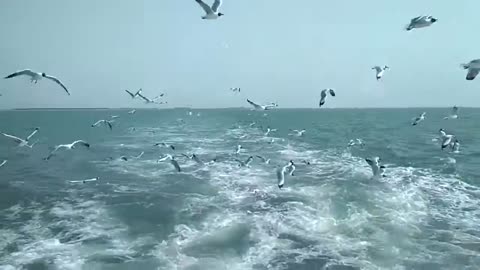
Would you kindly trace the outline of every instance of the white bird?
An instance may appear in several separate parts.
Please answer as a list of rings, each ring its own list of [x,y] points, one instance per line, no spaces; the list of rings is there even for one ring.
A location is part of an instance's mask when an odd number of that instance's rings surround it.
[[[129,110],[128,114],[132,114],[132,115],[136,113],[136,110],[135,109],[130,111]]]
[[[221,16],[225,15],[224,14],[219,12],[219,7],[221,6],[222,2],[221,0],[215,0],[212,6],[211,7],[206,4],[201,0],[194,0],[202,7],[206,14],[205,16],[202,16],[202,19],[211,19],[209,20],[217,19]]]
[[[332,89],[323,89],[321,92],[321,98],[319,103],[319,107],[323,106],[325,104],[327,96],[327,90],[331,96],[334,97],[336,96],[334,95],[336,95],[334,90]]]
[[[271,132],[275,132],[278,130],[276,129],[270,129],[268,126],[266,133],[265,132],[264,136],[268,136]]]
[[[373,174],[375,177],[380,176],[385,177],[384,173],[385,169],[385,166],[379,164],[380,160],[380,158],[379,157],[375,157],[372,161],[372,159],[365,159],[367,163],[368,163],[372,170]]]
[[[255,108],[253,109],[260,110],[269,110],[269,109],[277,107],[278,106],[274,103],[269,104],[265,105],[260,105],[248,99],[247,98],[247,102],[253,106]]]
[[[178,163],[172,155],[167,154],[166,156],[158,160],[157,162],[162,162],[168,160],[172,165],[178,172],[181,172],[181,169]]]
[[[168,148],[172,148],[170,149],[175,150],[175,146],[170,144],[168,144],[164,142],[160,143],[157,143],[153,145],[156,146],[162,146]]]
[[[236,152],[236,154],[239,154],[243,149],[244,148],[240,145],[237,145]]]
[[[462,64],[461,67],[468,70],[466,77],[466,80],[474,80],[480,71],[480,59],[475,59],[466,64]]]
[[[8,161],[9,160],[3,160],[1,164],[0,162],[0,167],[4,166]]]
[[[442,150],[448,146],[452,143],[454,142],[455,136],[455,135],[446,134],[445,130],[443,128],[439,130],[439,132],[441,137],[442,145],[441,143],[441,148]]]
[[[24,69],[26,70],[16,71],[16,72],[5,77],[5,79],[7,79],[15,77],[24,75],[25,76],[29,76],[32,83],[36,83],[43,78],[45,78],[54,81],[64,89],[69,96],[70,94],[68,90],[62,82],[57,78],[53,76],[48,75],[45,73],[38,73],[33,71],[29,69]]]
[[[0,133],[4,136],[14,140],[18,145],[19,147],[23,147],[26,146],[30,148],[32,148],[34,144],[28,145],[29,140],[39,131],[39,128],[35,128],[33,132],[25,139],[22,139],[18,137],[4,133]]]
[[[362,139],[356,138],[358,139],[351,139],[349,143],[348,142],[348,147],[355,146],[355,145],[359,145],[363,147],[364,145],[364,143]]]
[[[452,109],[452,111],[450,115],[443,118],[444,120],[453,119],[457,119],[458,117],[458,110],[459,110],[457,106],[454,106]]]
[[[389,69],[389,67],[385,65],[384,67],[376,66],[375,66],[371,69],[374,69],[376,72],[376,77],[377,81],[381,79],[384,74],[385,70],[388,69]]]
[[[426,112],[423,112],[421,115],[415,118],[412,124],[414,126],[419,124],[419,123],[425,119]]]
[[[141,87],[135,94],[134,94],[128,90],[125,90],[125,92],[126,92],[130,95],[132,99],[134,99],[140,95],[142,91]]]
[[[186,158],[194,160],[197,164],[202,165],[204,165],[204,162],[201,161],[196,154],[191,154],[193,155],[189,156],[186,154],[182,154],[182,156],[186,157]]]
[[[306,131],[305,129],[299,130],[298,130],[294,129],[296,130],[290,130],[295,133],[293,134],[292,133],[290,134],[287,135],[293,135],[300,137],[302,137]]]
[[[236,92],[240,93],[241,92],[241,88],[240,88],[234,87],[236,88],[230,88],[230,91]]]
[[[257,124],[254,122],[253,122],[249,124],[249,127],[252,127]]]
[[[104,124],[104,125],[109,127],[110,131],[111,130],[113,129],[113,125],[111,124],[115,121],[111,120],[113,121],[105,120],[98,120],[98,121],[91,125],[91,127],[96,127],[100,125],[100,124]]]
[[[88,182],[94,182],[98,180],[99,178],[100,177],[96,177],[94,178],[82,180],[73,180],[68,182],[73,183],[82,183],[84,184]]]
[[[458,153],[460,152],[459,150],[460,144],[458,140],[456,138],[455,140],[452,144],[451,142],[451,148],[454,153]]]
[[[285,173],[289,173],[292,177],[295,170],[295,166],[293,161],[291,159],[288,163],[288,164],[281,168],[278,168],[276,172],[278,183],[277,183],[279,188],[281,189],[284,185],[285,179]]]
[[[257,155],[255,156],[260,159],[261,159],[263,163],[268,164],[270,164],[270,159],[267,159],[261,156]]]
[[[437,21],[437,19],[431,16],[419,16],[412,19],[411,20],[409,24],[405,29],[408,31],[409,31],[416,28],[422,28],[430,26]]]
[[[113,115],[109,117],[112,119],[115,119],[121,117],[117,115]]]
[[[157,100],[161,98],[164,94],[159,95],[152,99],[148,98],[141,94],[138,95],[144,100],[146,104],[165,104],[168,102],[157,102]]]
[[[87,148],[90,148],[90,144],[82,140],[77,140],[69,144],[63,144],[57,145],[54,149],[45,159],[45,160],[49,160],[57,151],[61,149],[70,150],[75,149],[75,148],[77,144],[83,146]]]
[[[234,160],[238,162],[240,167],[250,167],[250,163],[252,162],[253,158],[253,156],[249,156],[246,161],[242,161],[237,159]]]

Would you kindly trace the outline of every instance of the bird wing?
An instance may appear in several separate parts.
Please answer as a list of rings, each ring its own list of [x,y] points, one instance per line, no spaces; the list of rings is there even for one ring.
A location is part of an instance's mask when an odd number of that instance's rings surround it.
[[[442,143],[442,149],[447,147],[452,142],[453,136],[454,135],[448,135],[444,136]]]
[[[15,136],[4,133],[0,133],[6,137],[13,139],[15,142],[20,143],[24,141],[24,140]]]
[[[74,141],[72,144],[72,146],[75,146],[76,144],[80,144],[88,148],[90,147],[90,144],[82,140],[76,140],[78,141]]]
[[[181,172],[181,169],[177,161],[173,159],[170,161],[171,163],[175,168],[178,172]]]
[[[142,151],[139,155],[134,158],[138,159],[140,158],[144,155],[144,151]]]
[[[29,69],[27,69],[23,70],[17,71],[5,77],[5,79],[12,78],[18,76],[24,75],[28,76],[33,77],[37,75],[38,74]]]
[[[253,159],[252,155],[251,157],[250,155],[245,162],[246,165],[249,165]]]
[[[26,141],[28,141],[37,133],[39,129],[37,127],[26,139]]]
[[[455,105],[452,109],[452,114],[455,115],[458,113],[458,107],[456,106]]]
[[[333,89],[329,89],[329,92],[331,96],[335,97],[335,95],[336,95],[334,90]]]
[[[95,127],[99,125],[101,123],[105,122],[105,120],[99,120],[92,125],[94,127]]]
[[[321,98],[319,102],[319,107],[320,107],[325,104],[326,96],[327,96],[326,91],[327,90],[322,90],[321,93]]]
[[[0,162],[0,167],[4,166],[7,162],[7,160],[3,160],[1,164]]]
[[[207,14],[209,14],[213,13],[213,11],[211,7],[206,4],[201,0],[195,0],[204,10]]]
[[[70,94],[68,90],[64,84],[57,78],[53,76],[45,75],[44,77],[53,81],[60,85],[66,92],[69,96]]]
[[[282,167],[284,168],[278,168],[276,172],[278,184],[278,187],[281,188],[283,187],[285,180],[285,174],[284,176],[286,169],[286,167]]]
[[[382,71],[381,67],[377,66],[376,66],[371,69],[375,69],[377,74],[381,72]]]
[[[255,103],[248,99],[247,98],[247,102],[253,106],[254,106],[255,109],[262,109],[262,107],[258,104]]]
[[[257,155],[256,157],[260,159],[264,162],[266,162],[266,158],[265,158],[261,156]]]
[[[110,129],[111,131],[113,128],[112,122],[114,121],[105,121],[105,122],[108,126]]]
[[[222,2],[221,0],[215,0],[215,2],[213,4],[211,10],[212,8],[213,12],[218,12],[219,7],[221,6]]]
[[[125,90],[125,92],[126,92],[133,98],[136,96],[131,92],[129,90]]]
[[[152,101],[148,98],[139,93],[138,96],[139,96],[147,102],[151,102]]]
[[[480,70],[480,69],[474,69],[470,68],[468,71],[466,78],[466,80],[474,80],[475,78],[478,74]]]

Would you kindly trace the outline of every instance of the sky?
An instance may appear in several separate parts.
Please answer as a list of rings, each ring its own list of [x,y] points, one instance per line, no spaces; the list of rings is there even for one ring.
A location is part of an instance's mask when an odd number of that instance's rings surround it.
[[[64,82],[72,94],[68,96],[54,83],[44,80],[35,85],[20,77],[0,81],[0,109],[42,107],[109,107],[166,108],[175,107],[218,108],[247,106],[246,97],[259,103],[276,102],[283,108],[317,108],[321,89],[335,88],[337,95],[328,99],[327,107],[445,107],[454,106],[477,107],[480,99],[480,77],[473,81],[465,81],[466,72],[459,65],[480,57],[478,31],[480,22],[477,18],[480,5],[478,0],[447,1],[429,0],[408,0],[396,1],[374,0],[339,0],[335,1],[313,0],[294,1],[276,0],[224,0],[220,10],[226,15],[217,20],[202,20],[203,11],[194,0],[101,0],[47,0],[40,1],[15,0],[0,3],[0,76],[5,76],[17,70],[28,68],[56,76]],[[139,100],[132,100],[123,90],[128,89],[134,91],[140,88],[150,98],[164,92],[169,105],[146,105]],[[433,26],[408,32],[404,30],[410,19],[420,15],[432,15],[439,19]],[[387,65],[391,68],[378,83],[371,68],[376,65]],[[241,87],[241,95],[229,91],[230,87]]]

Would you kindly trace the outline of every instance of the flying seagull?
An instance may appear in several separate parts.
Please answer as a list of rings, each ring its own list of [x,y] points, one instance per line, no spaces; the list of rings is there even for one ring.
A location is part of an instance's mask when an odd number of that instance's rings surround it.
[[[442,150],[448,146],[456,140],[455,136],[454,135],[446,134],[445,130],[442,127],[439,131],[441,138],[442,142],[441,147]]]
[[[33,71],[29,69],[24,69],[26,70],[16,71],[16,72],[5,77],[5,79],[7,79],[19,76],[25,75],[30,77],[31,82],[36,84],[37,82],[43,78],[45,78],[53,81],[60,85],[66,92],[69,96],[70,94],[68,90],[62,82],[57,78],[53,76],[48,75],[45,73],[38,73]]]
[[[321,92],[321,98],[319,103],[319,107],[323,106],[325,104],[327,96],[327,90],[331,96],[334,97],[336,96],[334,95],[336,95],[334,90],[332,89],[323,89]]]
[[[452,111],[450,115],[443,118],[444,120],[453,119],[457,119],[458,117],[458,107],[456,106],[455,105],[452,109]]]
[[[269,127],[267,127],[267,130],[265,134],[264,135],[264,136],[268,136],[271,132],[275,132],[278,130],[276,129],[272,129]]]
[[[182,156],[186,157],[186,158],[194,160],[197,164],[202,165],[204,165],[204,162],[201,161],[196,154],[191,154],[193,155],[189,156],[186,154],[182,154]]]
[[[125,92],[126,92],[130,95],[132,99],[134,99],[140,95],[142,91],[141,87],[135,94],[134,94],[128,90],[125,90]]]
[[[238,154],[244,149],[241,145],[237,145],[236,151],[235,154]]]
[[[157,163],[160,162],[167,161],[167,159],[178,172],[181,172],[181,169],[178,163],[172,155],[167,154],[166,156],[158,160]]]
[[[152,99],[148,98],[141,94],[138,95],[144,100],[146,104],[165,104],[168,102],[158,102],[157,100],[161,98],[164,94],[159,95],[156,97]]]
[[[157,143],[153,145],[156,146],[162,146],[168,148],[172,148],[170,149],[175,150],[175,146],[170,144],[168,144],[164,142],[160,143]]]
[[[267,159],[261,156],[257,155],[256,157],[262,160],[262,162],[266,163],[264,164],[269,164],[270,163],[270,159]]]
[[[3,167],[8,161],[7,160],[3,160],[0,164],[0,167]]]
[[[34,130],[27,138],[23,139],[20,138],[15,136],[4,133],[0,133],[4,136],[8,138],[12,139],[17,143],[19,147],[23,147],[26,146],[30,148],[32,148],[34,144],[28,145],[29,140],[39,131],[39,128],[35,128]]]
[[[466,77],[466,80],[474,80],[480,71],[480,59],[475,59],[466,64],[462,64],[461,67],[468,70]]]
[[[73,180],[68,182],[73,183],[82,183],[84,184],[88,182],[94,182],[98,180],[99,178],[100,177],[96,177],[94,178],[82,180]]]
[[[135,109],[130,111],[129,110],[128,114],[132,114],[132,115],[136,113],[136,110]]]
[[[242,161],[238,159],[236,159],[234,160],[238,162],[240,167],[250,167],[250,163],[252,162],[253,158],[253,156],[250,156],[246,159],[248,160]]]
[[[230,91],[236,92],[240,93],[241,92],[241,88],[236,87],[234,88],[230,88]]]
[[[376,77],[377,81],[381,79],[386,69],[389,69],[389,67],[385,65],[384,67],[376,66],[373,67],[372,70],[373,68],[376,72]]]
[[[358,138],[356,139],[351,139],[348,144],[347,146],[349,147],[357,145],[359,145],[363,147],[364,145],[364,143],[362,139]]]
[[[219,12],[219,7],[221,6],[222,2],[221,0],[215,0],[212,6],[211,7],[206,4],[201,0],[195,0],[204,10],[206,14],[205,16],[202,16],[202,19],[211,19],[209,20],[217,19],[221,16],[225,15],[224,14]]]
[[[384,173],[385,169],[385,166],[379,164],[380,160],[380,158],[379,157],[375,157],[372,161],[372,159],[365,159],[371,168],[374,176],[380,176],[385,177]]]
[[[423,112],[421,115],[415,118],[412,124],[414,126],[419,124],[419,123],[425,119],[426,112]]]
[[[289,173],[292,177],[295,170],[295,165],[293,161],[291,159],[288,163],[288,164],[281,168],[278,168],[276,172],[278,182],[278,186],[280,189],[284,186],[285,178],[285,173]]]
[[[109,127],[111,131],[113,127],[112,123],[115,121],[111,120],[112,121],[106,120],[98,120],[98,121],[91,125],[91,127],[96,127],[100,125],[100,124],[104,124],[104,125]]]
[[[276,104],[272,103],[273,104],[261,105],[260,105],[248,99],[247,98],[247,102],[255,108],[253,109],[260,110],[268,110],[272,108],[276,107]]]
[[[70,150],[75,149],[76,145],[80,145],[86,147],[86,148],[90,148],[90,144],[82,140],[77,140],[69,144],[63,144],[57,145],[54,149],[45,159],[45,160],[49,160],[57,151],[61,149]]]
[[[290,131],[295,132],[288,135],[294,135],[300,137],[302,137],[306,131],[305,129],[300,130],[296,130],[297,129],[293,130]]]
[[[430,26],[437,21],[437,19],[431,16],[419,16],[412,19],[411,18],[410,24],[405,28],[408,32],[409,31],[416,28],[422,28]]]

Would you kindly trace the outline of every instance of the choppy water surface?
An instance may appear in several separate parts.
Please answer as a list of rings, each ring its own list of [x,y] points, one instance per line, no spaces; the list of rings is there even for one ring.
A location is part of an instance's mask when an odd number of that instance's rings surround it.
[[[441,120],[450,109],[358,110],[275,110],[267,113],[244,110],[194,110],[191,116],[184,110],[140,110],[133,116],[124,111],[0,111],[0,131],[25,137],[33,127],[40,127],[35,148],[18,148],[8,139],[0,137],[0,160],[8,159],[8,163],[0,169],[0,269],[253,269],[478,269],[480,262],[480,141],[479,110],[463,109],[458,120]],[[183,170],[177,174],[169,163],[157,163],[158,157],[166,154],[196,153],[205,163],[217,157],[218,163],[201,166],[190,160],[177,158]],[[457,135],[462,144],[460,153],[441,151],[438,143],[432,141],[441,127]],[[47,162],[43,160],[53,145],[72,142],[77,139],[87,140],[92,148],[60,153]],[[286,164],[291,158],[298,164],[295,176],[287,177],[284,189],[276,187],[275,168]],[[384,179],[373,179],[364,157],[380,156],[388,168]],[[238,143],[246,149],[238,158],[245,159],[251,154],[273,159],[268,166],[257,159],[248,167],[239,168],[234,153]],[[90,128],[91,123],[111,115],[119,115],[112,132],[105,128]],[[412,128],[409,119],[427,110],[427,120]],[[348,140],[362,137],[367,146],[347,148]],[[176,151],[151,146],[159,141],[176,145]],[[101,177],[96,183],[72,184],[67,181]],[[289,129],[307,129],[304,137],[289,136]],[[141,159],[120,160],[120,156],[136,156],[142,151],[146,151]],[[265,137],[264,130],[268,126],[279,130]],[[301,160],[310,160],[311,166],[302,165]]]

